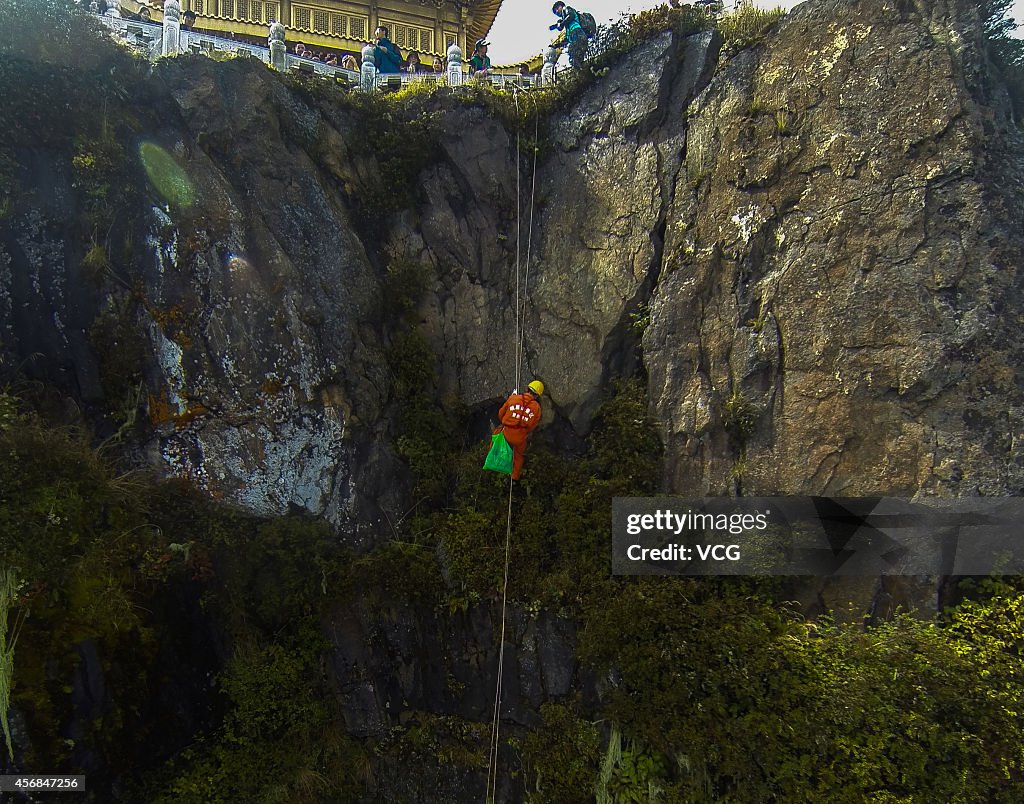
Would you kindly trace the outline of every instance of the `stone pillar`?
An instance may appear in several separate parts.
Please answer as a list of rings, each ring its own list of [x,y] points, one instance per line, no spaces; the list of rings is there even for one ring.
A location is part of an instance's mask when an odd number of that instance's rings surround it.
[[[362,51],[362,58],[360,72],[360,88],[365,91],[374,91],[376,88],[376,82],[377,70],[375,63],[374,46],[370,45],[366,45]]]
[[[283,72],[287,70],[287,48],[285,42],[286,30],[284,25],[279,22],[274,22],[270,25],[268,41],[270,52],[270,62],[272,67]]]
[[[453,43],[447,50],[448,67],[447,70],[447,82],[449,86],[459,86],[463,83],[462,62],[462,52],[457,43]]]
[[[542,69],[540,82],[542,86],[550,86],[554,84],[556,79],[556,65],[558,57],[558,53],[557,49],[553,47],[549,47],[545,52],[544,59],[544,64]]]
[[[176,55],[179,51],[180,25],[181,8],[178,0],[165,0],[163,22],[163,39],[162,56]]]

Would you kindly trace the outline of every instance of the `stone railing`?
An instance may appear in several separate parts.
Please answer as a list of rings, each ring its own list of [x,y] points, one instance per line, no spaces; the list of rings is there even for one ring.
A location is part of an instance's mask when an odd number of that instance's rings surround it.
[[[256,58],[281,71],[317,75],[369,90],[396,90],[410,84],[431,84],[455,86],[469,85],[482,80],[503,89],[527,89],[554,83],[556,74],[554,67],[557,51],[549,50],[542,76],[497,73],[492,71],[484,80],[468,74],[460,48],[454,44],[448,51],[448,65],[445,73],[379,73],[374,65],[373,46],[363,48],[362,68],[355,71],[287,53],[286,31],[282,23],[274,22],[269,25],[268,48],[220,36],[180,29],[181,12],[178,0],[166,0],[162,24],[128,19],[115,15],[96,15],[115,38],[151,58],[186,53]]]

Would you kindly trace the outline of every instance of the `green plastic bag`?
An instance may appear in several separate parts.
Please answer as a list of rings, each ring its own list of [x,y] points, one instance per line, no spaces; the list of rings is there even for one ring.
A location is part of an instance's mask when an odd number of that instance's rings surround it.
[[[513,467],[513,451],[502,433],[492,434],[492,445],[484,463],[484,469],[490,470],[501,473],[511,475]]]

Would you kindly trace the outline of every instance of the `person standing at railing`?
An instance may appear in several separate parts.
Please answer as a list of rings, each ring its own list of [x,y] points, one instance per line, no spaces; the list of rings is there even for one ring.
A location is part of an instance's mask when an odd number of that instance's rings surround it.
[[[565,32],[568,45],[568,51],[570,66],[581,65],[586,56],[589,43],[587,35],[580,22],[577,11],[560,0],[552,6],[552,12],[559,17],[559,21],[548,28],[552,30],[559,30]]]
[[[351,54],[347,54],[343,57],[341,65],[344,69],[351,70],[356,72],[360,72],[360,66],[356,57]]]
[[[421,73],[426,71],[426,66],[421,63],[418,52],[414,51],[410,51],[405,63],[404,70],[409,73]]]
[[[475,44],[474,54],[469,61],[469,74],[479,78],[485,78],[490,74],[491,66],[491,62],[487,54],[489,43],[483,39],[478,39]]]
[[[443,75],[446,71],[444,61],[440,58],[442,57],[434,55],[432,63],[432,70],[434,75]]]
[[[402,65],[402,58],[401,53],[397,46],[388,39],[389,33],[387,26],[378,26],[375,32],[375,50],[374,54],[377,69],[379,73],[400,73]]]

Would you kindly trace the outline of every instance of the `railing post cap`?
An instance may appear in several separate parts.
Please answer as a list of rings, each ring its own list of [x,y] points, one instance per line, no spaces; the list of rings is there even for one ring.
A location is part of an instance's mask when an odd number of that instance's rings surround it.
[[[280,21],[275,21],[270,24],[269,31],[269,39],[272,43],[276,41],[285,42],[286,31],[285,27]]]
[[[447,57],[450,62],[461,62],[462,58],[462,51],[457,43],[453,43],[447,50]]]
[[[165,19],[169,17],[173,18],[175,20],[179,20],[181,13],[181,7],[178,0],[165,0],[163,8]]]
[[[549,46],[545,52],[544,59],[546,63],[553,64],[557,62],[558,58],[558,51],[554,46]]]
[[[369,45],[364,46],[362,50],[362,59],[363,63],[368,62],[375,65],[375,46],[367,44]]]

